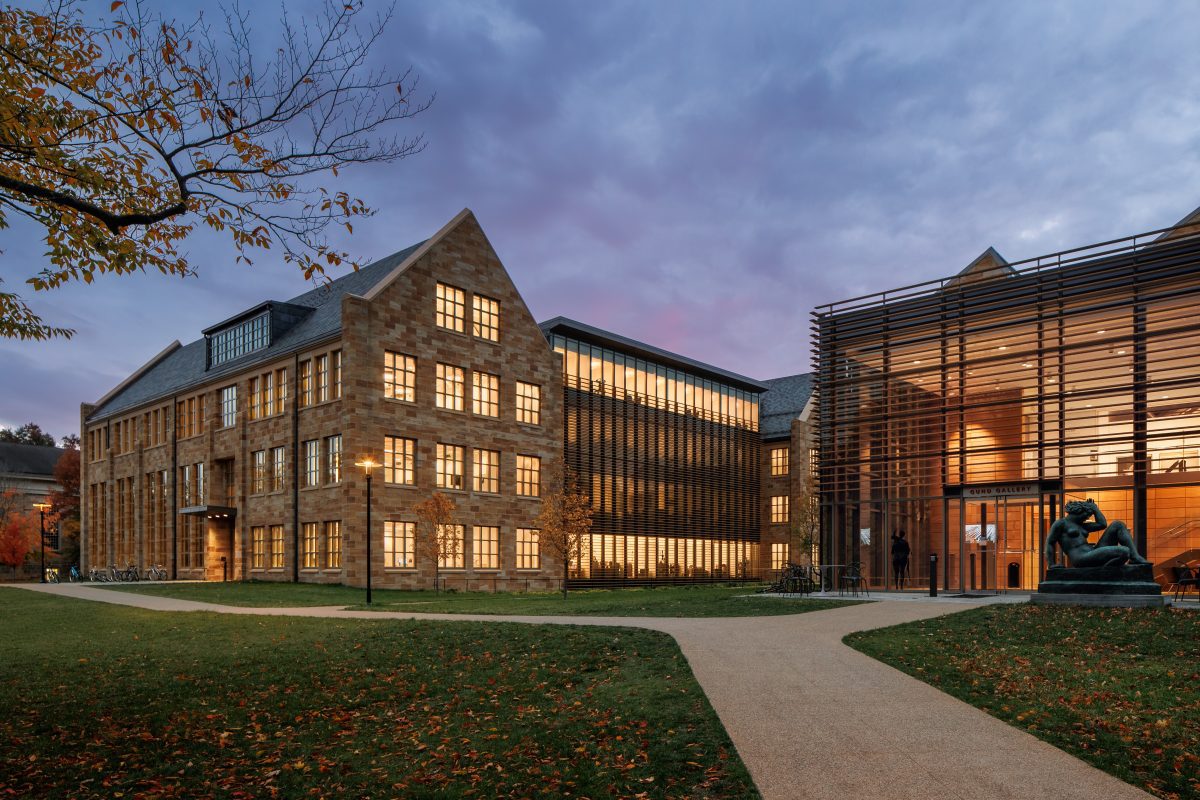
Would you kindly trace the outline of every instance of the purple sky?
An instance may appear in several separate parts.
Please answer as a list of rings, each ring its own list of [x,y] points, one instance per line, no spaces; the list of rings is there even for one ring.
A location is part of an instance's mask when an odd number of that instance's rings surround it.
[[[338,184],[380,210],[343,243],[361,257],[379,258],[431,235],[464,206],[472,207],[538,320],[562,314],[760,379],[790,374],[809,368],[808,312],[816,304],[955,273],[991,244],[1011,260],[1172,224],[1200,204],[1200,5],[1150,3],[885,3],[513,2],[400,2],[383,57],[413,66],[438,101],[406,129],[429,137],[424,153],[389,167],[344,171]],[[48,321],[78,329],[74,341],[45,343],[0,342],[0,427],[34,420],[57,436],[78,430],[78,403],[95,400],[174,339],[193,341],[203,328],[264,299],[285,299],[306,290],[302,277],[265,253],[252,268],[234,266],[225,240],[204,234],[188,247],[201,276],[184,281],[153,275],[109,279],[33,298]],[[38,268],[42,250],[34,230],[17,225],[0,233],[0,273],[11,291]],[[270,38],[275,4],[264,4],[262,37]]]

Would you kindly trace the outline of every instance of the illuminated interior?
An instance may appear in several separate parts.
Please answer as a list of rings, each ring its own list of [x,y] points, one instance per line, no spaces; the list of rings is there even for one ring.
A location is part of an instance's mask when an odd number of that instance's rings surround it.
[[[941,585],[961,590],[1033,589],[1044,569],[1041,550],[1048,527],[1070,499],[1094,498],[1109,521],[1121,519],[1132,527],[1161,581],[1173,565],[1200,561],[1200,285],[1196,268],[1178,265],[1200,262],[1200,243],[1193,237],[1153,245],[1109,246],[1102,256],[1047,270],[1042,262],[992,273],[987,280],[967,282],[961,277],[914,289],[897,301],[885,294],[853,301],[852,308],[818,310],[822,448],[827,563],[862,562],[872,584],[881,586],[891,578],[889,535],[905,529],[911,545],[910,578],[927,587],[931,554],[937,554]]]

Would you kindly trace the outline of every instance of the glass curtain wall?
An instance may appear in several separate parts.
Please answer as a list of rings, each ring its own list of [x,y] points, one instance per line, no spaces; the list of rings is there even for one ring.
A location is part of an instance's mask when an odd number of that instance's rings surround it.
[[[1200,299],[1200,240],[1191,239],[1107,247],[1112,254],[1047,268],[1044,260],[984,281],[954,279],[817,310],[814,316],[820,405],[823,561],[833,565],[860,562],[872,586],[893,582],[890,540],[903,529],[911,545],[910,576],[921,589],[928,586],[930,553],[937,553],[940,585],[964,591],[1035,587],[1042,573],[1041,550],[1048,527],[1070,499],[1094,498],[1109,520],[1122,519],[1132,527],[1160,577],[1177,562],[1200,562],[1200,322],[1194,312]]]

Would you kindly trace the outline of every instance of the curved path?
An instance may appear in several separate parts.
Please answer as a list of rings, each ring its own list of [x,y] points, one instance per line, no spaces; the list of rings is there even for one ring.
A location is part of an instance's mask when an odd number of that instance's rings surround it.
[[[246,608],[179,600],[69,584],[33,585],[22,587],[65,596],[164,611],[207,611],[232,614],[322,617],[327,618],[464,620],[637,627],[663,631],[675,637],[765,800],[812,798],[835,800],[905,800],[909,798],[1012,798],[1016,800],[1144,800],[1151,796],[1012,726],[844,645],[840,640],[848,633],[951,613],[980,604],[961,600],[905,598],[795,615],[727,618],[539,617],[348,611],[339,608]]]

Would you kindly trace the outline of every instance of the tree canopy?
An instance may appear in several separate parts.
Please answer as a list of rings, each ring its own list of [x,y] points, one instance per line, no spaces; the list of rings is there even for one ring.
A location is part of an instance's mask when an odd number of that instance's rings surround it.
[[[28,444],[47,447],[52,447],[56,446],[55,438],[41,429],[39,425],[32,421],[14,429],[0,428],[0,442],[23,444]]]
[[[47,265],[24,281],[34,291],[50,290],[72,281],[92,282],[98,275],[153,270],[182,277],[196,272],[180,245],[198,225],[229,235],[241,262],[251,263],[250,252],[276,247],[310,279],[329,267],[357,261],[328,242],[327,231],[373,213],[362,200],[314,182],[315,176],[334,177],[346,165],[395,161],[423,150],[423,136],[396,137],[391,128],[427,109],[433,98],[417,98],[417,79],[408,69],[395,73],[370,67],[368,55],[380,40],[390,12],[362,21],[362,2],[331,0],[298,23],[282,15],[282,45],[276,50],[252,32],[248,14],[232,7],[214,26],[202,15],[184,24],[151,12],[140,2],[112,2],[110,20],[94,22],[81,1],[52,2],[40,10],[0,7],[0,229],[18,215],[43,229]],[[0,286],[0,338],[44,339],[73,333],[44,321],[12,287]]]

